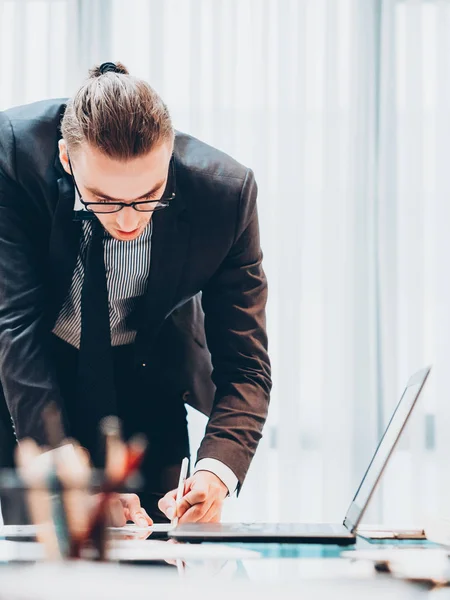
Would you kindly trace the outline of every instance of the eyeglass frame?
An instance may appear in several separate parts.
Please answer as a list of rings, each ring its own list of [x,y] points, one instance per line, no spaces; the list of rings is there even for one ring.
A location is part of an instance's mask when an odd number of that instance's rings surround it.
[[[90,214],[116,214],[126,207],[132,207],[136,212],[151,213],[168,208],[171,202],[176,196],[176,191],[172,192],[171,196],[163,196],[159,199],[151,200],[146,200],[130,202],[86,202],[83,198],[77,183],[69,155],[68,156],[68,161],[73,182],[76,190],[79,196],[79,200]],[[95,205],[120,206],[117,210],[106,212],[97,212],[88,207]],[[170,176],[173,188],[175,191],[176,187],[175,168],[173,156],[170,161]],[[159,206],[154,208],[151,210],[139,210],[135,205],[148,204],[150,203],[158,203]],[[162,200],[164,204],[160,204]]]

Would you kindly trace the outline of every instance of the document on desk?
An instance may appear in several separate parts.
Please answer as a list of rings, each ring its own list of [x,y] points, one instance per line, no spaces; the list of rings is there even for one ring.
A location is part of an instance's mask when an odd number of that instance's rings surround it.
[[[35,537],[38,532],[38,526],[34,525],[2,525],[0,528],[0,537],[14,537],[18,538],[27,537]]]
[[[147,532],[149,536],[152,532],[162,534],[170,532],[173,527],[170,523],[154,524],[148,527],[142,527],[132,524],[128,524],[122,527],[108,527],[108,531],[112,533],[129,534],[143,534]],[[12,537],[16,538],[31,537],[35,537],[39,531],[39,527],[45,527],[45,525],[41,526],[33,525],[4,525],[0,527],[0,537]]]
[[[400,528],[395,526],[383,525],[359,525],[357,531],[357,535],[371,539],[377,539],[381,540],[388,539],[398,540],[409,539],[413,540],[426,539],[425,529],[416,525],[404,526]]]
[[[169,533],[173,529],[173,525],[170,523],[156,523],[152,525],[144,527],[140,527],[134,524],[127,524],[121,527],[108,527],[108,530],[113,533],[136,533],[138,534],[148,532],[149,534],[153,532],[156,533]]]

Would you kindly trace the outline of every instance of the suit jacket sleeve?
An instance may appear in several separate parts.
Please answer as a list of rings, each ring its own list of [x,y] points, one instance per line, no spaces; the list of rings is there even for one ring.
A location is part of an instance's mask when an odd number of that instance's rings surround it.
[[[39,227],[33,217],[33,206],[25,197],[23,190],[6,171],[9,150],[7,132],[0,127],[2,137],[0,148],[2,155],[0,159],[0,379],[17,438],[32,437],[41,445],[48,442],[42,416],[45,406],[52,401],[61,406],[59,390],[49,353],[50,334],[44,324],[45,304],[43,264],[35,242]]]
[[[267,414],[271,386],[270,363],[268,358],[265,313],[267,294],[267,282],[261,265],[262,259],[256,203],[257,188],[252,171],[249,170],[241,190],[239,212],[234,243],[222,265],[204,289],[202,294],[207,342],[211,353],[213,368],[212,378],[217,388],[213,407],[197,459],[214,458],[223,462],[235,473],[241,487],[260,439]]]

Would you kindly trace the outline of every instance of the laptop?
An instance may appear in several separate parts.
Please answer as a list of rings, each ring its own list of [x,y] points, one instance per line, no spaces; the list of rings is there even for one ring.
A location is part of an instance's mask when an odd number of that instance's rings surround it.
[[[197,523],[181,524],[169,532],[169,537],[185,542],[207,542],[216,541],[239,542],[314,543],[348,545],[355,543],[357,529],[380,479],[402,433],[430,372],[431,367],[427,367],[411,377],[393,414],[346,514],[342,524],[270,523]]]

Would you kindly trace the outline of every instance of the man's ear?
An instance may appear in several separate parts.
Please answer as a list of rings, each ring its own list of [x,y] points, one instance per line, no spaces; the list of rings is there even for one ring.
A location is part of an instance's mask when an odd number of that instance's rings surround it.
[[[59,157],[61,164],[66,172],[70,175],[72,174],[70,168],[67,147],[66,143],[64,139],[60,139],[58,143],[59,151]]]

